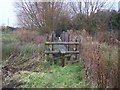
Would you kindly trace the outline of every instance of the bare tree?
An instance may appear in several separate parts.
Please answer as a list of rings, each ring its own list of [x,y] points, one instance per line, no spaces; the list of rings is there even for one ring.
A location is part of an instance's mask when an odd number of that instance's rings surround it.
[[[17,15],[18,13],[17,17],[18,15],[18,20],[21,26],[26,27],[30,29],[40,31],[41,33],[45,32],[49,32],[53,31],[55,27],[54,27],[56,23],[55,23],[58,19],[62,11],[63,2],[51,2],[53,1],[49,2],[30,2],[29,0],[25,1],[27,0],[23,0],[22,2],[16,2],[16,5],[18,10]]]
[[[91,13],[95,13],[98,11],[96,10],[104,9],[107,5],[108,9],[111,9],[113,4],[113,3],[108,2],[108,0],[104,1],[106,0],[77,0],[77,2],[71,2],[69,3],[72,11],[74,12],[72,13],[79,14],[77,13],[82,13],[88,15],[90,15]]]

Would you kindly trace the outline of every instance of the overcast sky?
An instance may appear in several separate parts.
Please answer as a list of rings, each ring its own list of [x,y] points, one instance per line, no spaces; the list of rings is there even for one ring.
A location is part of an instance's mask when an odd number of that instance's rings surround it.
[[[0,25],[6,25],[15,26],[16,24],[16,15],[14,11],[15,11],[14,8],[14,0],[0,0]]]
[[[14,6],[14,2],[19,0],[0,0],[0,26],[3,25],[15,26],[16,28],[17,24],[16,15]],[[120,0],[115,0],[116,4],[113,6],[117,9],[115,10],[118,10],[118,7],[117,2],[120,1]],[[111,1],[115,1],[113,0],[108,0]],[[74,1],[76,0],[71,0]],[[38,1],[39,1],[40,0],[38,0]]]

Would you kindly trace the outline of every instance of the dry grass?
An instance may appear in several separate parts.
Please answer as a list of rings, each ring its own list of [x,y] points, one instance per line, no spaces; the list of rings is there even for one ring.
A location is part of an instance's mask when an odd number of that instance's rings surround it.
[[[96,36],[96,40],[100,42],[101,43],[105,43],[109,45],[116,46],[114,45],[118,45],[119,41],[116,39],[118,39],[118,35],[114,33],[114,34],[106,31],[104,32],[97,32]]]
[[[13,74],[21,70],[31,70],[29,71],[34,70],[32,71],[36,70],[36,69],[39,65],[39,64],[45,60],[44,54],[44,50],[45,48],[43,43],[44,43],[45,38],[43,38],[43,37],[39,35],[34,32],[26,31],[17,31],[13,32],[3,32],[2,35],[2,70],[3,82],[6,82],[6,78],[8,77],[12,77]],[[34,36],[36,35],[41,37],[40,42],[36,41],[34,37],[33,40],[34,41],[29,41],[32,39],[30,38],[32,35]],[[20,38],[21,36],[21,40],[20,42]],[[27,34],[31,33],[30,34],[30,35]],[[24,43],[21,43],[22,42]]]
[[[80,42],[82,43],[80,43],[81,51],[80,49],[81,54],[80,54],[82,59],[83,59],[84,63],[84,67],[86,74],[86,78],[88,79],[88,83],[89,81],[93,86],[93,88],[97,87],[102,88],[112,88],[117,87],[117,70],[118,72],[117,68],[118,56],[117,48],[115,49],[112,48],[112,46],[104,45],[98,42],[94,41],[93,40],[91,36],[84,30],[85,31],[82,31],[80,36],[79,36],[81,40]]]
[[[23,42],[23,41],[26,42],[31,42],[36,44],[40,44],[45,42],[47,38],[47,35],[43,34],[45,35],[39,35],[37,32],[33,31],[25,30],[19,29],[21,30],[17,30],[13,32],[17,35],[18,35],[18,39]]]
[[[74,32],[73,30],[68,30],[66,34],[70,33],[70,41],[75,41],[76,37],[80,43],[79,47],[80,55],[80,59],[81,57],[84,63],[84,70],[86,74],[87,82],[88,82],[93,85],[91,86],[94,88],[113,88],[118,87],[118,54],[118,47],[119,41],[117,39],[117,35],[109,32],[97,32],[97,34],[95,38],[92,37],[89,33],[84,30],[82,31],[78,31]],[[71,49],[75,48],[73,47],[75,46],[70,46]],[[66,38],[67,40],[67,35]]]

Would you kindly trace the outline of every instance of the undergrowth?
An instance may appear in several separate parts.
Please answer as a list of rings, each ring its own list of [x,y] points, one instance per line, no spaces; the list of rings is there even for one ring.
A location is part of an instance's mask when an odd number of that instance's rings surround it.
[[[35,73],[37,72],[30,72],[32,73],[28,72],[21,72],[22,75],[19,75],[15,78],[18,78],[20,82],[21,81],[25,82],[27,84],[20,86],[23,88],[30,88],[28,87],[33,88],[90,88],[90,84],[86,83],[85,79],[84,75],[85,76],[83,69],[83,64],[81,63],[75,64],[71,64],[67,65],[64,67],[63,67],[56,65],[51,65],[53,66],[48,65],[46,66],[45,62],[44,64],[39,66],[39,72]]]

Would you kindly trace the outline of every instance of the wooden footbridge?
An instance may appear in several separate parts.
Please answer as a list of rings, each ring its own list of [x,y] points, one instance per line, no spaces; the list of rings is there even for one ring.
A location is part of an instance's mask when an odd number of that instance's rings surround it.
[[[47,45],[50,47],[51,45],[51,50],[46,50],[45,53],[47,56],[48,59],[50,53],[51,54],[52,54],[54,62],[54,64],[58,64],[57,63],[58,58],[55,57],[57,57],[61,58],[61,64],[63,68],[65,64],[65,57],[70,57],[66,59],[70,59],[70,58],[72,54],[76,57],[74,58],[75,60],[73,62],[77,59],[78,59],[79,53],[78,48],[79,42],[77,42],[77,38],[74,42],[70,42],[70,34],[68,34],[68,39],[69,40],[65,41],[65,33],[63,30],[62,35],[62,40],[59,36],[58,40],[55,40],[56,36],[55,38],[55,32],[52,32],[52,40],[50,42],[48,41],[44,44]],[[71,50],[70,45],[72,45],[73,46]]]

